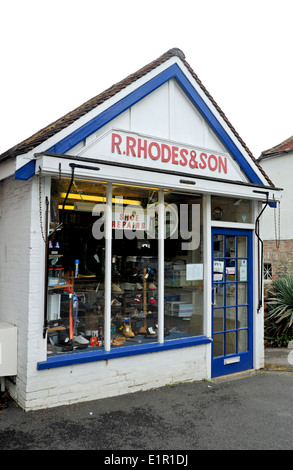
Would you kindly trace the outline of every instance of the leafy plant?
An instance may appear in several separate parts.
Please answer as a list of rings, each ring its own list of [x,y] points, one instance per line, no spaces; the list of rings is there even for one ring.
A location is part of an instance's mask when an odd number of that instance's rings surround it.
[[[278,279],[272,282],[267,294],[268,296],[266,300],[268,309],[264,319],[264,330],[266,343],[278,346],[286,346],[293,337],[293,278],[287,276],[283,279]]]

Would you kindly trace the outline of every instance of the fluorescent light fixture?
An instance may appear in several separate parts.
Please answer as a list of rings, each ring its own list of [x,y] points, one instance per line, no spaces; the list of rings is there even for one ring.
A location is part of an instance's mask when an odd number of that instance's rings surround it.
[[[83,201],[101,202],[106,203],[106,196],[97,196],[85,194],[73,193],[69,193],[66,199],[73,199]],[[142,202],[138,200],[126,199],[119,197],[121,196],[117,196],[112,198],[112,203],[115,204],[121,204],[140,205],[141,203]],[[63,198],[65,198],[66,197],[66,193],[62,193],[59,195]]]
[[[64,208],[66,210],[74,210],[74,205],[65,205]],[[63,205],[58,205],[58,209],[63,209]]]

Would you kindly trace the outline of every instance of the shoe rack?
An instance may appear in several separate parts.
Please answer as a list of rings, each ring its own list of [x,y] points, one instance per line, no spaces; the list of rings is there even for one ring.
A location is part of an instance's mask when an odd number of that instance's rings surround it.
[[[154,323],[154,304],[157,305],[153,295],[156,289],[148,289],[148,268],[143,268],[141,272],[143,280],[140,282],[142,289],[129,290],[125,289],[120,292],[112,290],[112,294],[114,297],[112,301],[116,298],[122,305],[118,305],[112,304],[112,321],[115,320],[115,310],[121,311],[121,319],[123,319],[121,326],[118,325],[118,319],[120,316],[118,312],[116,316],[117,320],[117,334],[119,331],[123,332],[123,328],[127,323],[127,328],[139,329],[143,326],[146,333],[148,330],[148,321],[151,311],[152,315],[152,323]],[[139,315],[133,314],[127,310],[132,308],[139,311]],[[139,296],[142,302],[136,303],[134,299]],[[133,294],[132,301],[129,297],[131,293]],[[129,306],[127,304],[127,297],[130,301]],[[149,303],[153,297],[153,304]],[[135,338],[129,339],[135,342]],[[152,280],[151,284],[155,285]],[[140,316],[142,312],[144,316]]]

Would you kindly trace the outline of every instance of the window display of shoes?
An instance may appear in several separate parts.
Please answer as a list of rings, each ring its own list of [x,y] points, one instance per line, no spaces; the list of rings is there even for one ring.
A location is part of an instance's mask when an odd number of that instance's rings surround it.
[[[125,343],[126,339],[125,337],[117,336],[113,338],[112,338],[111,342],[111,346],[120,346]]]
[[[145,327],[140,327],[138,330],[137,334],[139,335],[143,335],[147,334],[147,331]]]
[[[155,338],[157,337],[157,333],[156,332],[153,328],[154,327],[149,327],[148,326],[147,331],[145,335],[145,338]]]
[[[88,340],[84,337],[81,335],[77,335],[79,336],[73,336],[73,343],[82,344],[87,345],[85,344],[89,344],[89,340]]]
[[[149,285],[149,289],[152,290],[156,290],[157,288],[155,284],[154,283],[150,283]]]
[[[130,338],[135,336],[132,330],[130,325],[129,324],[125,324],[122,331],[122,334],[126,337]]]
[[[137,304],[142,302],[141,294],[137,294],[135,298],[133,299],[133,303],[136,303]]]
[[[111,288],[112,292],[122,292],[122,290],[118,284],[112,283]]]
[[[158,333],[152,328],[154,327],[150,327],[147,329],[147,333],[152,335],[154,336]]]

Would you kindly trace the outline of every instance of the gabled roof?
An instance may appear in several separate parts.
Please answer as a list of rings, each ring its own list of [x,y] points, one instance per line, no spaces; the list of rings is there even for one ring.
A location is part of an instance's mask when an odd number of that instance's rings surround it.
[[[174,56],[178,56],[184,64],[194,79],[225,122],[243,148],[247,153],[251,159],[254,165],[256,165],[270,186],[275,186],[266,174],[245,143],[241,138],[227,118],[224,113],[203,85],[201,81],[187,62],[186,62],[184,53],[179,48],[173,48],[168,51],[155,60],[142,68],[88,101],[80,106],[23,141],[0,155],[0,163],[6,160],[25,154],[34,149],[48,139],[69,126],[80,118],[118,93],[125,88],[153,70]]]
[[[272,156],[276,156],[280,154],[287,153],[293,151],[293,136],[292,136],[287,139],[279,144],[267,150],[262,152],[260,158],[259,156],[259,161],[267,157]]]

